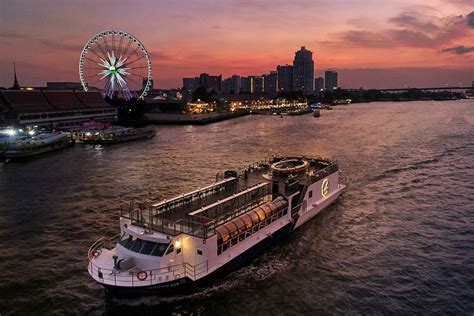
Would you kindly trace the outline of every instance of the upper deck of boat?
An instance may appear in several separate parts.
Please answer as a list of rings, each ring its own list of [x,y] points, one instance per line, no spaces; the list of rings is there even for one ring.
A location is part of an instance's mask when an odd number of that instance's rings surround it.
[[[277,192],[279,194],[286,195],[294,191],[288,189],[288,186],[296,183],[296,187],[303,186],[309,183],[314,183],[314,176],[322,170],[335,164],[328,161],[320,159],[300,158],[294,158],[309,162],[302,169],[293,173],[289,172],[280,173],[272,167],[279,161],[288,161],[288,159],[274,160],[268,163],[259,163],[239,171],[227,171],[221,176],[222,180],[218,181],[213,184],[179,196],[153,204],[154,208],[163,209],[154,215],[160,218],[172,221],[176,221],[187,216],[205,216],[209,218],[213,218],[219,214],[208,211],[222,203],[231,202],[233,208],[235,209],[249,202],[254,198],[258,199],[266,195]],[[278,191],[274,188],[278,184]],[[246,198],[245,199],[245,195],[250,195]]]

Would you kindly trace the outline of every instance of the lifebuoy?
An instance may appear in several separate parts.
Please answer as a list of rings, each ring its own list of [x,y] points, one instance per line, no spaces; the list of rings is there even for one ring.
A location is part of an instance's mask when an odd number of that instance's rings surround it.
[[[141,281],[143,281],[147,279],[148,275],[146,271],[141,271],[137,273],[137,279]]]

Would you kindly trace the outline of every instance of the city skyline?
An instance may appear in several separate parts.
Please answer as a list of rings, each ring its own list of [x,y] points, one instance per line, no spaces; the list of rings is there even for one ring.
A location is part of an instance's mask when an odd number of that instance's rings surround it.
[[[418,1],[417,6],[404,1],[378,1],[374,0],[363,3],[340,1],[298,1],[291,3],[280,1],[267,2],[231,1],[225,3],[203,2],[199,4],[187,0],[182,3],[138,1],[132,15],[126,2],[104,2],[97,4],[91,1],[83,1],[80,5],[51,0],[32,4],[25,1],[0,4],[0,40],[3,47],[0,60],[0,86],[10,87],[13,82],[13,62],[16,62],[18,78],[21,85],[45,85],[46,81],[78,81],[77,65],[81,48],[95,33],[111,28],[123,29],[138,37],[151,54],[155,87],[168,88],[181,86],[181,78],[203,73],[222,74],[224,79],[234,74],[244,76],[267,73],[274,70],[276,65],[291,64],[295,48],[305,46],[314,53],[315,77],[323,76],[326,69],[335,68],[341,76],[340,86],[351,88],[367,87],[386,88],[390,87],[470,84],[474,75],[474,10],[471,1],[460,0],[442,1]],[[366,8],[370,5],[370,13]]]

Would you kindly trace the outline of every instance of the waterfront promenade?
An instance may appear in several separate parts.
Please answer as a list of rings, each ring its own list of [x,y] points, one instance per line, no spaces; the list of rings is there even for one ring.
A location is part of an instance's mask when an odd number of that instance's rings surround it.
[[[209,114],[189,114],[167,113],[147,113],[143,120],[144,124],[157,125],[205,125],[211,123],[222,121],[243,116],[250,114],[248,111],[240,111],[238,112],[221,113]]]

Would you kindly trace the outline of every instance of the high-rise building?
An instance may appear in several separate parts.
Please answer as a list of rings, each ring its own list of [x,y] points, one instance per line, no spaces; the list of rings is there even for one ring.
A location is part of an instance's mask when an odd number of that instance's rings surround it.
[[[314,62],[312,56],[312,52],[308,50],[303,46],[299,51],[295,52],[295,57],[293,63],[293,89],[298,91],[302,91],[306,94],[309,94],[313,93],[314,73]]]
[[[240,92],[241,88],[241,77],[237,75],[233,75],[232,78],[233,86],[233,90],[235,94],[238,94]]]
[[[325,89],[327,90],[331,90],[338,87],[338,73],[335,71],[331,69],[325,71]]]
[[[278,84],[277,77],[278,79],[277,73],[276,71],[272,71],[268,74],[263,75],[264,84],[264,88],[263,90],[265,93],[274,94],[277,92]]]
[[[288,92],[293,91],[293,66],[291,65],[280,65],[278,66],[277,67],[277,83],[278,91],[283,91]]]
[[[252,89],[251,93],[256,94],[263,93],[264,81],[262,76],[252,76]]]
[[[252,93],[253,89],[253,78],[251,77],[242,77],[241,80],[241,92],[244,93]]]
[[[199,86],[199,78],[197,77],[193,78],[183,78],[183,88],[188,91],[192,92],[196,90]]]
[[[212,90],[216,92],[220,92],[221,88],[222,75],[217,76],[213,76],[206,73],[202,73],[199,78],[199,86],[211,91]]]
[[[240,92],[241,88],[241,77],[237,75],[233,75],[232,77],[229,77],[223,80],[222,83],[221,92],[224,93],[238,94]]]
[[[315,78],[314,90],[317,92],[318,92],[324,89],[324,78],[320,77],[316,77],[318,78]]]
[[[232,77],[230,77],[223,80],[222,81],[221,88],[221,92],[224,93],[228,94],[235,93],[233,80]]]

